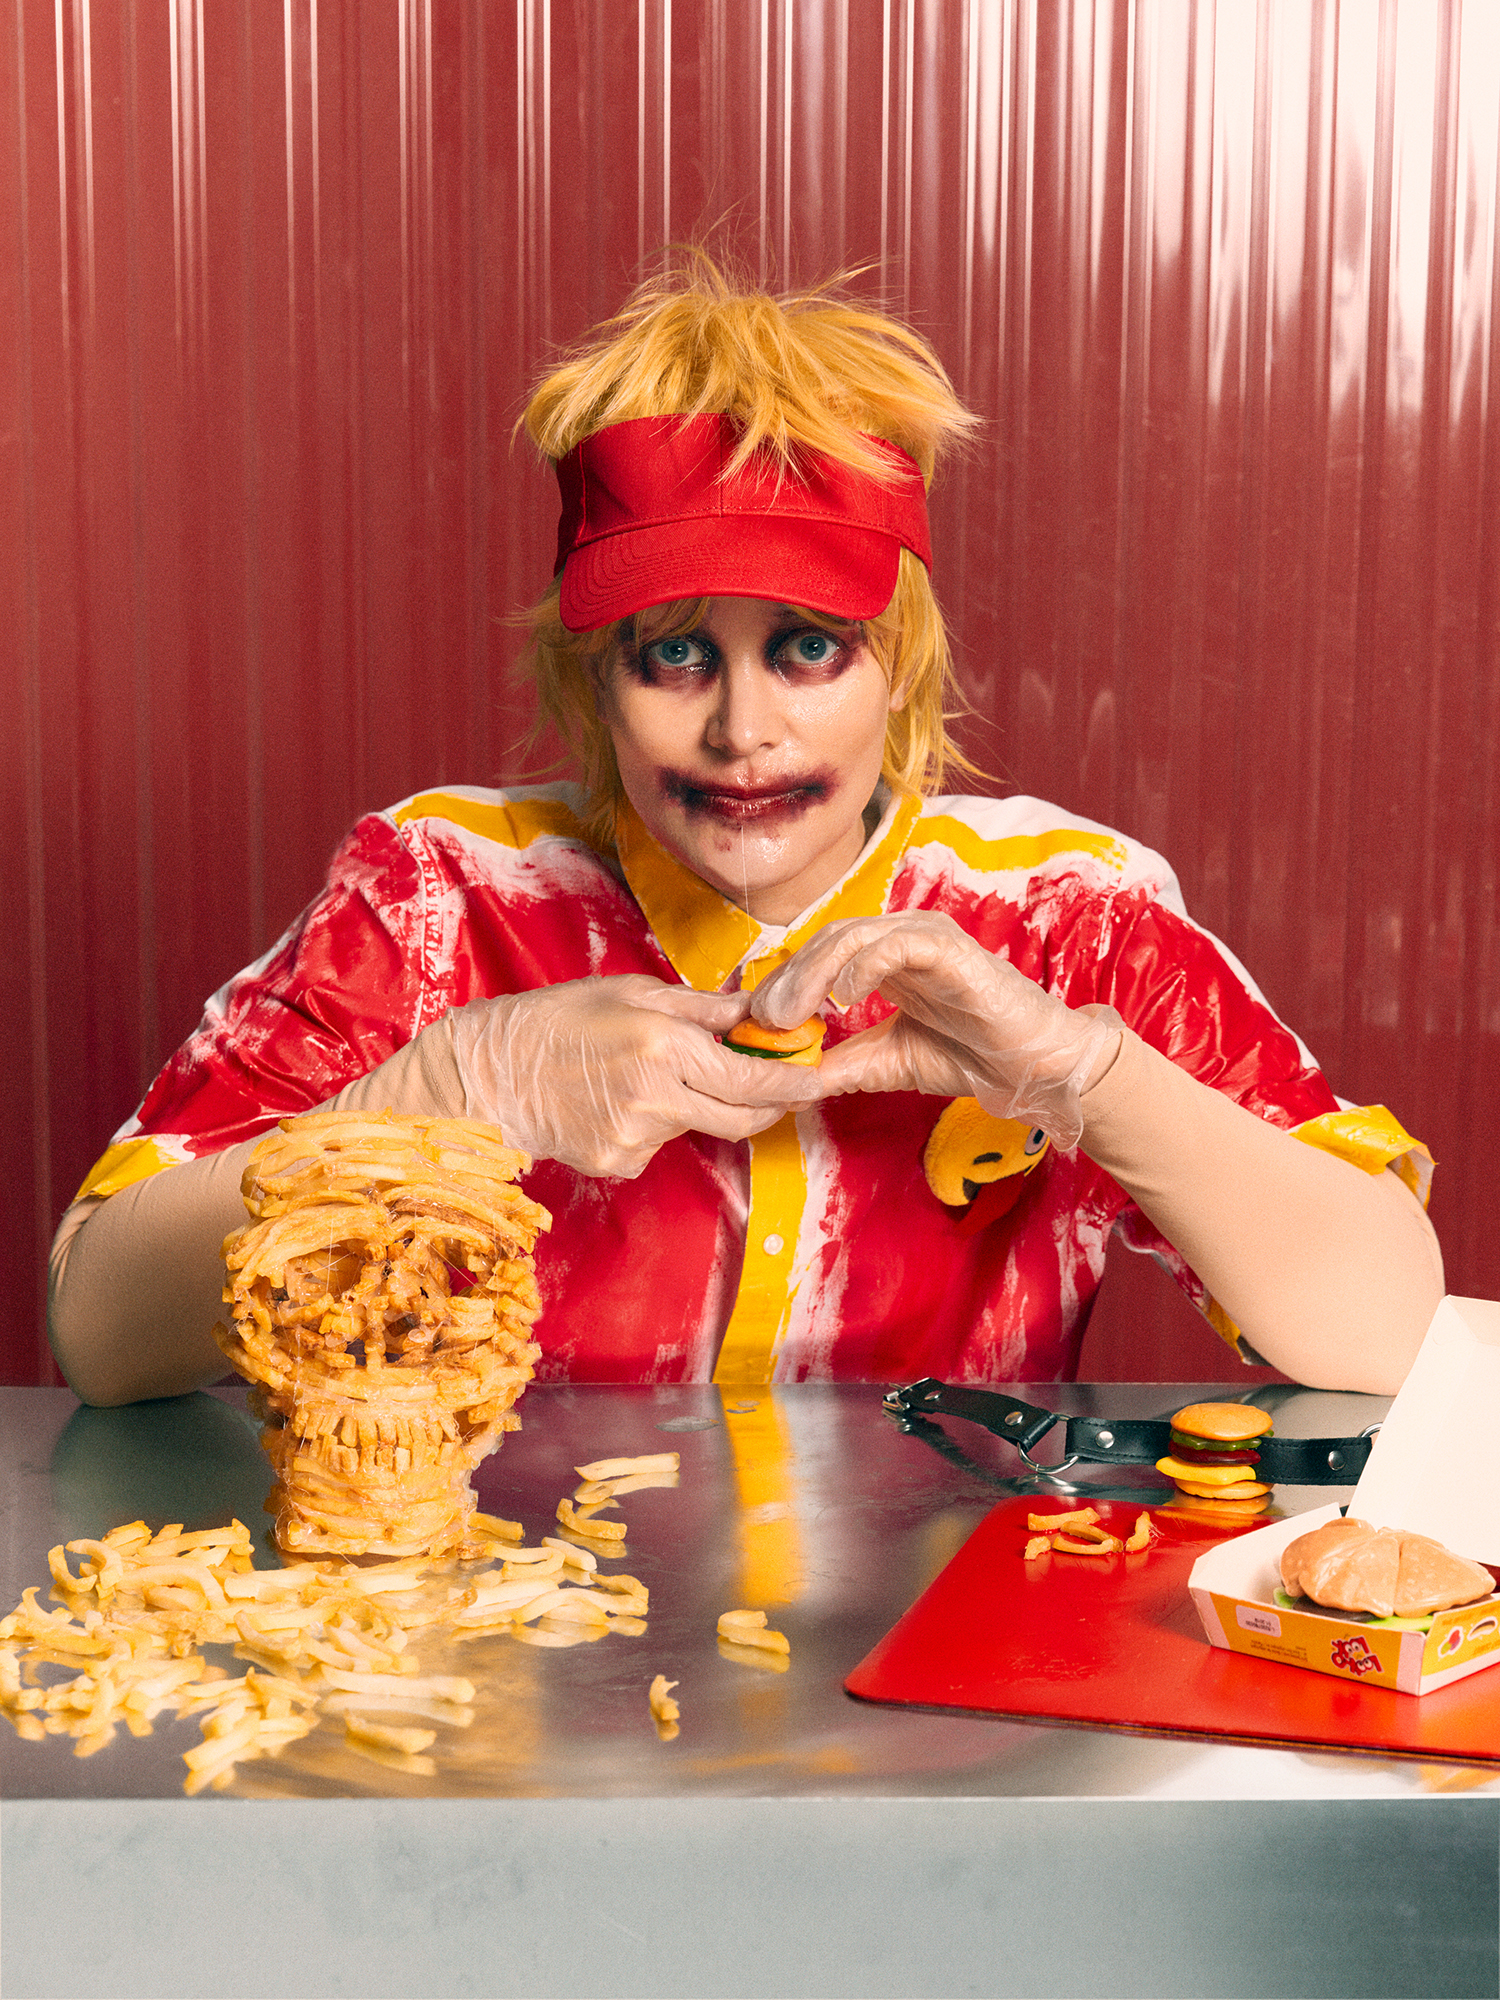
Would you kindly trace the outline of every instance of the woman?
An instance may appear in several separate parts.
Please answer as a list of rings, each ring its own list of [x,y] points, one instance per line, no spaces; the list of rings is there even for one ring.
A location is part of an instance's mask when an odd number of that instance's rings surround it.
[[[650,283],[533,397],[525,422],[562,484],[558,578],[533,617],[541,704],[580,749],[584,784],[428,793],[359,822],[334,860],[326,890],[274,950],[220,993],[63,1217],[53,1258],[53,1347],[78,1393],[101,1403],[176,1392],[217,1374],[218,1244],[242,1217],[237,1186],[252,1141],[275,1117],[327,1104],[483,1116],[535,1157],[527,1185],[555,1217],[541,1257],[543,1373],[588,1379],[1045,1378],[1071,1374],[1112,1226],[1162,1256],[1224,1335],[1312,1384],[1394,1390],[1442,1293],[1441,1258],[1418,1198],[1426,1155],[1384,1112],[1342,1113],[1326,1082],[1226,952],[1189,922],[1160,857],[1038,800],[940,797],[950,656],[930,582],[925,492],[938,456],[972,428],[934,356],[906,327],[828,291],[779,299],[733,287],[703,258],[683,277]],[[784,1030],[817,1013],[827,1029],[821,1069],[745,1057],[716,1039],[747,1018]]]

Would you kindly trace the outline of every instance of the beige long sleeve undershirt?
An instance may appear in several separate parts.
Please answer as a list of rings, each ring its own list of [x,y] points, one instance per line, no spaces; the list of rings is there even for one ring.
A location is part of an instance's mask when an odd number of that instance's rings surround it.
[[[1308,1386],[1394,1393],[1404,1378],[1444,1290],[1441,1248],[1421,1204],[1393,1171],[1370,1174],[1271,1125],[1195,1079],[1126,1029],[1114,1064],[1083,1094],[1083,1151],[1107,1170],[1183,1257],[1261,1357]]]
[[[1084,1150],[1113,1176],[1185,1258],[1260,1355],[1309,1385],[1394,1392],[1444,1291],[1440,1250],[1421,1206],[1392,1172],[1372,1175],[1290,1137],[1194,1079],[1126,1031],[1111,1067],[1084,1093]],[[54,1350],[73,1388],[87,1401],[106,1405],[184,1392],[224,1372],[208,1328],[223,1315],[221,1240],[245,1220],[239,1185],[253,1140],[167,1170],[107,1198],[74,1202],[61,1221],[52,1254],[49,1316]],[[464,1091],[445,1020],[323,1106],[464,1115]]]

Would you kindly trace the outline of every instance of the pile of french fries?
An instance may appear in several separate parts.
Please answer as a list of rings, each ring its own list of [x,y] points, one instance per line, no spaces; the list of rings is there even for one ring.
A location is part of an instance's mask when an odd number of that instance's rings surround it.
[[[1141,1510],[1130,1535],[1126,1539],[1113,1535],[1100,1525],[1100,1517],[1096,1509],[1088,1507],[1057,1514],[1028,1513],[1028,1527],[1032,1535],[1025,1545],[1024,1559],[1030,1562],[1053,1553],[1099,1558],[1126,1552],[1137,1553],[1148,1549],[1154,1534],[1148,1511]]]
[[[282,1121],[252,1152],[241,1188],[251,1220],[223,1245],[233,1326],[213,1329],[225,1357],[252,1385],[274,1471],[278,1542],[290,1554],[407,1556],[481,1553],[468,1532],[471,1471],[519,1422],[512,1409],[541,1354],[529,1335],[540,1310],[531,1250],[551,1218],[513,1184],[528,1162],[491,1128],[469,1120],[428,1119],[385,1111],[363,1115],[324,1112]]]
[[[37,1585],[0,1624],[0,1711],[26,1740],[66,1733],[80,1756],[92,1755],[114,1739],[120,1726],[144,1736],[162,1714],[201,1717],[202,1741],[184,1754],[187,1792],[230,1784],[237,1764],[277,1752],[327,1718],[341,1720],[351,1749],[412,1776],[434,1776],[437,1766],[426,1754],[441,1727],[460,1730],[474,1721],[475,1684],[464,1676],[422,1675],[410,1642],[423,1630],[443,1638],[503,1635],[533,1646],[558,1647],[647,1632],[648,1588],[634,1577],[599,1567],[624,1555],[622,1522],[594,1541],[547,1536],[527,1547],[521,1525],[475,1512],[468,1528],[490,1553],[483,1569],[410,1561],[365,1566],[323,1559],[276,1569],[254,1569],[250,1533],[242,1523],[189,1532],[172,1523],[153,1534],[142,1520],[53,1548],[48,1559],[57,1611],[40,1605]],[[614,1490],[677,1485],[679,1457],[674,1453],[579,1467],[582,1493],[612,1471]],[[203,1656],[208,1646],[228,1646],[247,1669],[238,1677]],[[44,1668],[66,1669],[69,1677],[42,1682]],[[613,1490],[584,1505],[612,1504]]]
[[[345,1742],[358,1754],[409,1776],[434,1777],[437,1731],[463,1729],[474,1721],[475,1684],[464,1676],[422,1674],[411,1640],[422,1632],[444,1639],[503,1635],[530,1646],[557,1648],[648,1632],[649,1590],[635,1577],[599,1566],[625,1556],[625,1522],[597,1518],[625,1493],[679,1484],[679,1454],[665,1453],[577,1466],[580,1485],[557,1509],[570,1525],[527,1546],[522,1525],[474,1512],[468,1533],[489,1551],[484,1567],[417,1560],[366,1565],[320,1558],[272,1570],[253,1567],[250,1531],[240,1522],[193,1532],[171,1523],[154,1533],[141,1520],[51,1549],[48,1559],[57,1611],[42,1606],[36,1585],[0,1624],[0,1713],[28,1741],[66,1733],[80,1756],[91,1756],[114,1740],[121,1725],[140,1737],[163,1715],[201,1718],[201,1741],[183,1754],[188,1794],[229,1786],[239,1765],[277,1753],[327,1720],[342,1721]],[[727,1660],[783,1672],[790,1664],[790,1644],[759,1609],[726,1610],[717,1621],[718,1651]],[[648,1710],[662,1742],[680,1735],[679,1683],[657,1673],[648,1686]],[[239,1677],[204,1656],[204,1647],[228,1647],[246,1669]],[[67,1678],[42,1680],[46,1668],[66,1670]]]

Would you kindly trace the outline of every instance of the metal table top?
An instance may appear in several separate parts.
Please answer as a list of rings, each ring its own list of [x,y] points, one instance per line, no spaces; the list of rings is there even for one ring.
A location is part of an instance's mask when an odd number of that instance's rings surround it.
[[[806,1384],[753,1393],[684,1387],[533,1386],[522,1402],[523,1428],[480,1468],[475,1484],[484,1510],[524,1521],[530,1541],[553,1529],[557,1500],[575,1488],[577,1463],[676,1448],[683,1463],[676,1489],[639,1491],[620,1503],[629,1531],[620,1565],[651,1588],[648,1633],[548,1652],[501,1637],[413,1641],[424,1673],[463,1673],[478,1688],[471,1727],[439,1730],[434,1778],[397,1773],[351,1750],[334,1720],[277,1756],[239,1766],[230,1792],[240,1797],[518,1797],[930,1795],[1169,1798],[1402,1796],[1454,1782],[1454,1774],[1394,1762],[1208,1745],[867,1706],[845,1696],[841,1681],[931,1580],[1002,1492],[1056,1493],[978,1427],[950,1419],[946,1431],[977,1463],[967,1468],[896,1428],[872,1386]],[[263,1507],[270,1475],[241,1392],[233,1389],[111,1411],[81,1408],[66,1391],[0,1390],[0,1599],[8,1610],[26,1583],[47,1583],[47,1547],[136,1518],[209,1527],[237,1514],[263,1542],[257,1562],[275,1564]],[[0,1729],[0,1794],[8,1798],[178,1797],[197,1722],[160,1717],[149,1737],[126,1736],[84,1760],[65,1736],[32,1744]],[[1283,1434],[1349,1434],[1384,1411],[1379,1398],[1265,1390]],[[1158,1416],[1205,1392],[1191,1385],[1057,1385],[1046,1393],[1068,1412]],[[786,1673],[722,1657],[714,1629],[719,1612],[740,1605],[763,1607],[792,1644]],[[646,1686],[658,1671],[679,1682],[681,1736],[660,1743],[647,1713]],[[1146,1497],[1167,1491],[1150,1469],[1076,1468],[1069,1478],[1116,1493],[1126,1478]],[[1281,1490],[1292,1510],[1346,1494]]]
[[[1167,1740],[867,1706],[844,1695],[841,1682],[1003,1494],[1056,1489],[1016,1477],[1015,1456],[971,1424],[946,1425],[974,1463],[957,1463],[884,1417],[876,1388],[809,1385],[752,1394],[686,1388],[533,1387],[522,1402],[523,1427],[479,1471],[480,1505],[543,1533],[586,1460],[678,1448],[680,1485],[623,1497],[627,1569],[651,1586],[648,1632],[556,1651],[497,1636],[449,1645],[414,1639],[424,1672],[458,1670],[477,1684],[472,1726],[439,1730],[433,1777],[399,1774],[350,1750],[337,1722],[238,1772],[228,1793],[184,1798],[181,1758],[199,1725],[167,1718],[82,1760],[63,1736],[28,1744],[0,1728],[0,1987],[10,2000],[167,2000],[530,1995],[1282,1995],[1494,1993],[1500,1972],[1500,1801],[1488,1773]],[[134,1518],[209,1527],[236,1515],[264,1537],[269,1471],[238,1389],[109,1412],[81,1409],[65,1391],[0,1390],[0,1602],[47,1578],[46,1549]],[[1158,1416],[1221,1387],[1059,1385],[1029,1396],[1075,1413]],[[1283,1435],[1352,1434],[1383,1412],[1377,1399],[1260,1390]],[[716,1616],[738,1604],[764,1606],[793,1648],[784,1674],[720,1655]],[[645,1696],[655,1672],[680,1682],[681,1736],[658,1741]],[[1118,1493],[1119,1469],[1076,1468],[1079,1483]],[[1280,1490],[1294,1511],[1336,1495]]]

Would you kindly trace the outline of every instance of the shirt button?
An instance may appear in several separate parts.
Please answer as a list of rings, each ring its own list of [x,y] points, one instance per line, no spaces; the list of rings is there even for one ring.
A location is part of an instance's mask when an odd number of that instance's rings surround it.
[[[773,1233],[764,1238],[763,1247],[765,1254],[774,1257],[780,1254],[784,1248],[784,1239],[778,1234]]]

